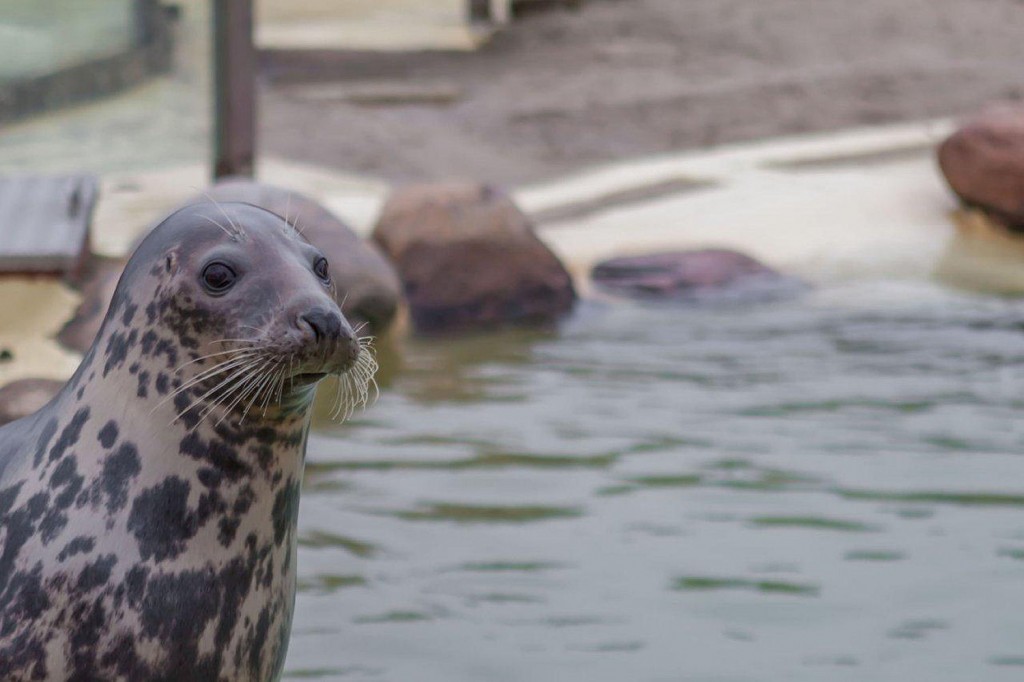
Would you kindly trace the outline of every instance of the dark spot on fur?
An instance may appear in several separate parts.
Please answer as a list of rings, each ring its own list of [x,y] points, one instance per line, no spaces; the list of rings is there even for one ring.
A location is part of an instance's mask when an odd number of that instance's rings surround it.
[[[31,520],[36,520],[40,518],[45,511],[49,500],[49,495],[46,491],[41,491],[32,496],[27,502],[25,507]]]
[[[156,345],[154,352],[155,356],[165,355],[167,359],[167,366],[172,369],[176,367],[178,363],[178,356],[177,345],[168,339],[160,339]]]
[[[183,392],[175,396],[173,401],[179,418],[190,430],[195,428],[199,422],[200,406],[191,406],[191,398]]]
[[[65,509],[71,505],[82,488],[84,481],[84,477],[77,473],[77,461],[74,456],[64,458],[55,469],[50,479],[51,489],[63,487],[63,491],[54,498],[54,506],[59,509]]]
[[[122,318],[122,323],[126,326],[130,326],[138,309],[137,305],[129,301],[126,301]]]
[[[103,490],[107,497],[107,511],[112,514],[124,508],[127,502],[127,497],[130,480],[142,470],[136,446],[129,442],[124,442],[117,451],[105,460],[100,479]]]
[[[147,330],[141,339],[141,348],[143,356],[150,356],[158,339],[157,334],[152,330]]]
[[[266,445],[260,445],[253,448],[256,455],[259,466],[264,470],[268,470],[273,462],[273,449]]]
[[[149,371],[141,371],[138,376],[138,381],[137,396],[141,398],[146,398],[148,395],[148,387],[150,376]]]
[[[136,536],[140,554],[143,559],[153,558],[157,563],[180,554],[185,548],[187,540],[194,536],[198,529],[196,514],[188,507],[189,483],[181,478],[172,476],[160,483],[144,490],[134,500],[126,528]]]
[[[78,536],[74,538],[62,548],[57,557],[58,561],[62,562],[71,557],[81,553],[91,552],[95,545],[95,538],[90,536]]]
[[[106,363],[104,364],[103,376],[106,377],[110,371],[122,365],[126,358],[129,351],[135,344],[137,339],[138,333],[137,329],[133,329],[126,335],[125,330],[121,330],[113,332],[108,340],[107,346],[105,352]]]
[[[218,540],[223,547],[229,547],[234,540],[238,529],[240,525],[240,519],[236,517],[229,517],[225,516],[220,519],[218,526]]]
[[[255,500],[255,495],[251,486],[245,485],[240,491],[232,507],[232,512],[236,515],[243,515],[248,511]]]
[[[251,474],[251,468],[239,457],[237,449],[229,446],[222,441],[213,439],[205,441],[193,432],[182,439],[179,445],[180,452],[197,460],[207,462],[223,474],[228,480],[235,481]]]
[[[76,587],[79,592],[88,592],[107,583],[110,577],[111,571],[117,560],[113,554],[108,554],[100,557],[83,568],[79,575]]]
[[[287,531],[295,524],[297,517],[300,486],[297,481],[292,481],[276,493],[272,511],[275,543],[281,546]]]
[[[250,648],[249,665],[249,670],[252,675],[257,678],[261,675],[260,664],[260,653],[263,649],[266,643],[270,622],[270,606],[265,606],[261,611],[257,621],[253,639],[253,643]]]
[[[39,533],[43,544],[47,545],[55,539],[65,528],[68,520],[67,514],[57,509],[50,509],[40,522],[39,527]]]
[[[63,456],[67,449],[78,442],[82,428],[89,418],[90,411],[89,407],[81,407],[73,416],[71,420],[63,429],[57,441],[51,449],[49,453],[49,460],[53,461]],[[55,426],[57,422],[53,422]]]
[[[112,420],[107,422],[98,435],[98,439],[101,445],[106,449],[111,448],[116,441],[119,433],[117,423]]]
[[[147,579],[150,569],[142,565],[135,565],[127,573],[125,579],[125,584],[127,588],[127,597],[130,605],[134,607],[140,603],[143,597]]]
[[[223,476],[219,471],[210,467],[204,467],[198,470],[197,477],[201,484],[208,488],[214,489],[220,486]]]
[[[142,637],[176,643],[161,666],[164,680],[217,680],[221,652],[216,650],[209,656],[199,655],[199,642],[206,627],[217,615],[221,607],[220,581],[212,569],[198,569],[172,574],[159,574],[149,576],[141,606]]]

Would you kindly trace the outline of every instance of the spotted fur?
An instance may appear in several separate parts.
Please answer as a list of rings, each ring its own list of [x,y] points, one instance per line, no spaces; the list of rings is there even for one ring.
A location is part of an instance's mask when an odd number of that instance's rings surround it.
[[[296,351],[331,358],[321,343],[302,336],[282,309],[329,304],[322,281],[302,274],[311,248],[289,233],[283,220],[249,206],[228,207],[233,229],[218,231],[208,218],[215,211],[195,209],[171,217],[150,236],[129,263],[99,335],[72,379],[54,401],[32,416],[0,429],[0,680],[93,680],[258,681],[278,679],[285,659],[295,594],[295,531],[312,387],[281,390],[282,402],[243,418],[240,409],[221,407],[203,420],[205,383],[170,396],[212,361],[197,360],[212,340],[239,333],[237,321],[306,343]],[[205,299],[195,282],[193,257],[224,245],[256,251],[276,268],[250,272],[248,307]]]

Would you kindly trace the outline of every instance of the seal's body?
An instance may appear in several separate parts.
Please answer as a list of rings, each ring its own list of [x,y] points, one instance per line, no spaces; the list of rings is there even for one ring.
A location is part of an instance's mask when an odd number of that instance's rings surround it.
[[[276,215],[244,204],[182,208],[154,230],[129,261],[100,332],[75,375],[53,401],[33,415],[0,428],[0,680],[271,680],[279,678],[285,657],[295,593],[295,527],[311,400],[317,381],[327,373],[349,373],[364,365],[359,343],[332,299],[324,258]]]

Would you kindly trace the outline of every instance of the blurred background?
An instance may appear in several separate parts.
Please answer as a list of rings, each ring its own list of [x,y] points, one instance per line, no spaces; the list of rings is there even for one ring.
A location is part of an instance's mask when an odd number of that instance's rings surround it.
[[[623,158],[784,134],[969,113],[985,101],[1020,98],[1020,6],[1012,0],[915,0],[850,3],[837,0],[597,0],[577,4],[554,1],[493,2],[511,8],[511,23],[498,23],[469,0],[361,0],[280,2],[256,0],[255,42],[258,49],[258,140],[261,153],[397,180],[463,176],[520,184]],[[1,137],[3,170],[151,168],[207,159],[211,142],[211,2],[173,2],[174,19],[162,16],[157,2],[110,0],[74,2],[3,0],[4,86],[129,51],[167,30],[172,47],[168,60],[114,84],[97,82],[93,107],[72,111],[62,106],[62,92],[47,93],[50,104],[25,115],[5,96],[3,119],[9,122]]]
[[[1024,673],[1024,428],[1019,419],[1024,381],[1024,4],[1019,0],[242,0],[0,0],[0,385],[0,418],[34,410],[78,365],[134,242],[173,208],[202,195],[304,205],[294,218],[338,265],[348,313],[378,336],[380,398],[345,424],[331,419],[331,384],[318,402],[300,511],[299,592],[285,680],[744,680],[1019,680]],[[406,239],[439,247],[426,268],[396,244]]]

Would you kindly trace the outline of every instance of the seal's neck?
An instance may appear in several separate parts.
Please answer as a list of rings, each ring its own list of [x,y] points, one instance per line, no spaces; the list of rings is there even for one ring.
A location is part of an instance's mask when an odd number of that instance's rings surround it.
[[[141,469],[135,477],[141,494],[170,480],[186,492],[188,511],[179,519],[163,518],[160,523],[181,523],[180,534],[170,531],[169,538],[192,535],[204,551],[195,553],[197,559],[237,554],[250,533],[262,544],[274,547],[274,553],[294,551],[295,526],[309,424],[312,389],[288,396],[287,406],[253,409],[243,417],[243,411],[203,399],[203,387],[187,388],[186,381],[172,372],[189,358],[171,349],[160,352],[155,344],[146,349],[141,339],[125,337],[126,351],[117,351],[118,337],[101,335],[60,397],[64,412],[91,411],[86,417],[101,443],[109,437],[114,451],[127,444],[140,454]],[[103,462],[81,463],[98,470]]]

